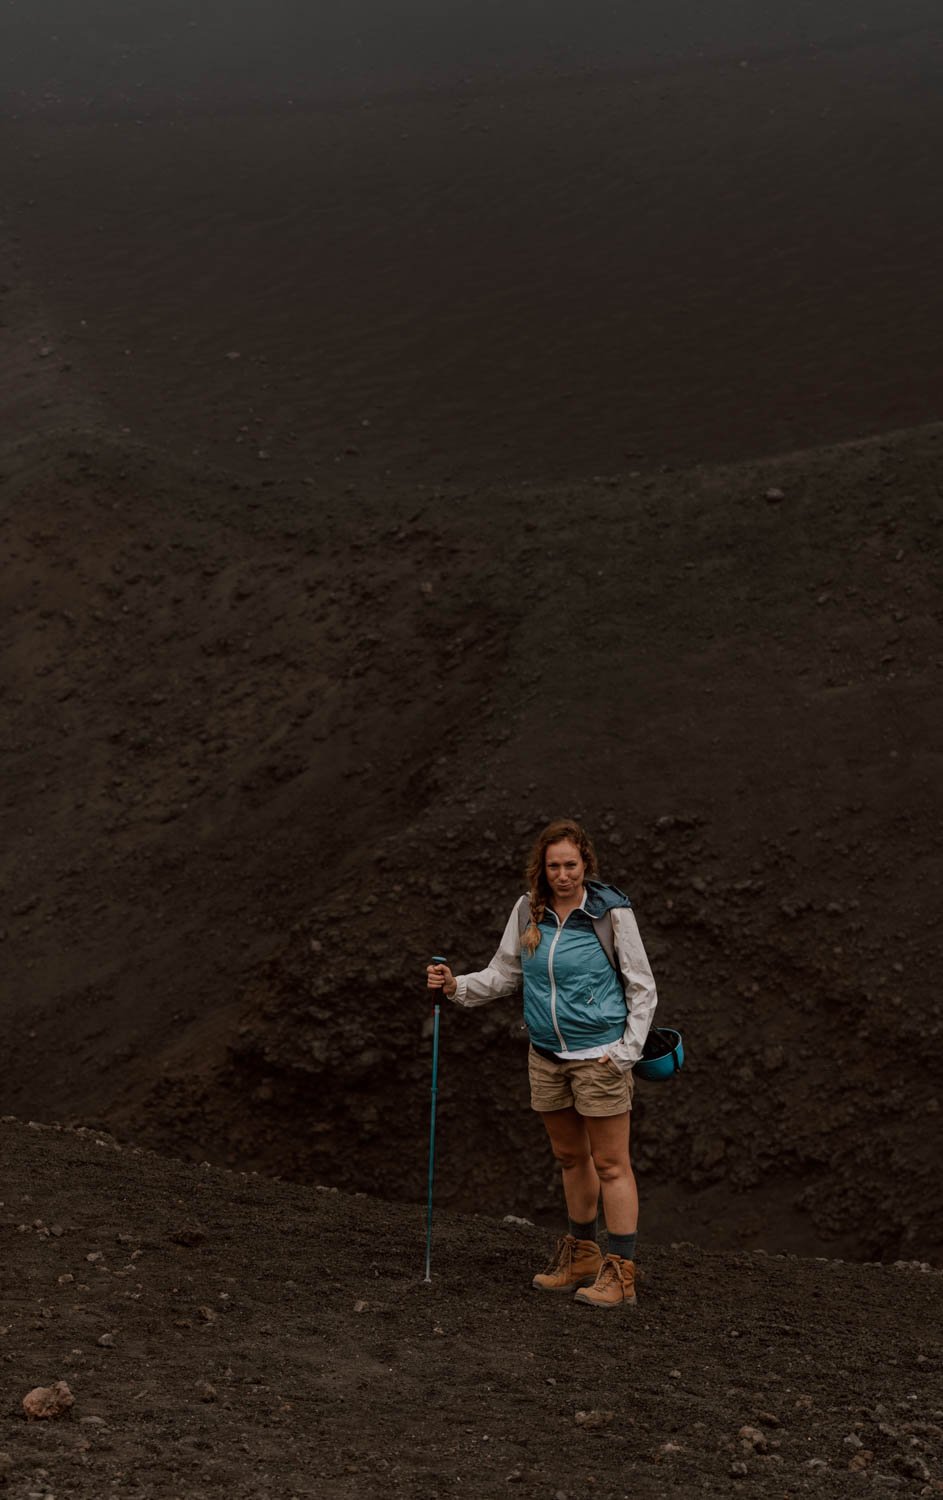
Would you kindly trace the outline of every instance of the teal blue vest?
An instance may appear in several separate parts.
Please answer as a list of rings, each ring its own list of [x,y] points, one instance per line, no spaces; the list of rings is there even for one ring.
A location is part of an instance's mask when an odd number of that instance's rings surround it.
[[[522,950],[524,1018],[532,1043],[550,1051],[577,1051],[610,1043],[622,1038],[627,1018],[627,1006],[620,977],[611,964],[598,937],[594,920],[615,907],[627,908],[632,904],[619,889],[588,880],[585,907],[571,912],[562,925],[549,906],[540,924],[541,940],[532,955]]]

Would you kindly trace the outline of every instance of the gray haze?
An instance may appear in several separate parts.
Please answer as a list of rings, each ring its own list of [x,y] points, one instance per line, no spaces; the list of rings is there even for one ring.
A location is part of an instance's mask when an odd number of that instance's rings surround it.
[[[8,112],[38,89],[46,89],[52,102],[103,106],[118,81],[137,90],[141,103],[156,95],[203,96],[206,101],[292,99],[297,102],[356,91],[421,87],[530,71],[657,67],[740,54],[746,57],[799,48],[844,49],[880,38],[888,42],[939,23],[939,0],[801,0],[760,4],[753,0],[635,0],[628,5],[589,0],[449,0],[350,0],[330,6],[303,0],[127,0],[9,0],[0,32],[0,86]],[[934,63],[928,38],[928,68]]]

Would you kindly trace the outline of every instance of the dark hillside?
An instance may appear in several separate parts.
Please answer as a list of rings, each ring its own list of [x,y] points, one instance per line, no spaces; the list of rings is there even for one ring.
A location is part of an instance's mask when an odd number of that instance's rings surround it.
[[[7,896],[5,1101],[36,1116],[90,1118],[173,1149],[412,1197],[421,1178],[429,1056],[420,968],[432,950],[468,968],[486,961],[518,885],[524,847],[544,815],[576,809],[598,833],[605,871],[632,893],[661,988],[663,1016],[683,1025],[691,1062],[679,1087],[643,1095],[635,1132],[652,1228],[721,1244],[832,1245],[861,1256],[939,1255],[943,1220],[938,1169],[940,1028],[935,986],[940,851],[938,754],[940,429],[770,462],[571,488],[523,487],[417,494],[408,510],[381,490],[357,502],[300,485],[245,486],[83,438],[10,454],[2,496],[11,622],[3,642],[8,728],[3,878]],[[511,1006],[445,1019],[442,1196],[453,1203],[533,1213],[555,1197],[523,1096]]]
[[[684,1028],[689,1063],[676,1088],[641,1091],[633,1130],[649,1240],[885,1259],[943,1257],[940,1113],[940,556],[943,473],[942,27],[938,0],[641,1],[393,0],[311,5],[298,0],[9,0],[0,30],[0,1112],[98,1127],[172,1154],[415,1201],[423,1185],[431,1038],[421,970],[431,950],[474,968],[491,956],[535,828],[552,813],[579,812],[598,838],[606,875],[631,893],[661,989],[661,1016]],[[525,1099],[515,1005],[443,1019],[440,1199],[455,1209],[556,1219],[559,1190]]]

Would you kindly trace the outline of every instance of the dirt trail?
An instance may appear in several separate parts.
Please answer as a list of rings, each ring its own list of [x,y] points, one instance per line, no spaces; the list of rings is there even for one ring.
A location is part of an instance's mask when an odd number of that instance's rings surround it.
[[[3,1293],[0,1483],[11,1500],[42,1494],[81,1500],[127,1494],[146,1500],[207,1500],[222,1493],[245,1500],[370,1496],[517,1495],[538,1500],[719,1495],[939,1494],[943,1488],[943,1425],[938,1272],[759,1255],[709,1255],[686,1244],[643,1247],[645,1277],[636,1315],[600,1315],[528,1289],[549,1248],[546,1232],[498,1220],[442,1215],[436,1227],[432,1285],[421,1281],[424,1235],[421,1209],[163,1160],[97,1135],[6,1122],[0,1123]],[[68,1419],[28,1424],[19,1407],[27,1390],[66,1379],[77,1403]]]

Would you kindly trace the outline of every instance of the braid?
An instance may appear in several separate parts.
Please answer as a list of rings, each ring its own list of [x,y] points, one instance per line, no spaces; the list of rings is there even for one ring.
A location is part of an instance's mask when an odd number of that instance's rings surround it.
[[[545,913],[545,901],[536,883],[532,883],[529,895],[531,917],[530,922],[522,936],[522,948],[532,955],[541,941],[541,936],[539,925]]]

